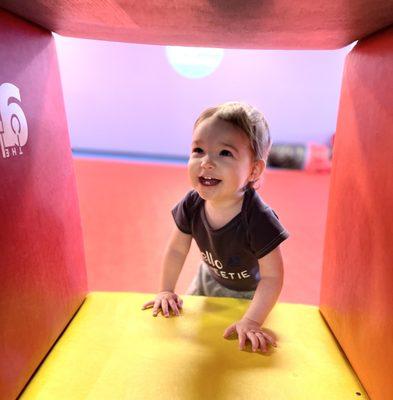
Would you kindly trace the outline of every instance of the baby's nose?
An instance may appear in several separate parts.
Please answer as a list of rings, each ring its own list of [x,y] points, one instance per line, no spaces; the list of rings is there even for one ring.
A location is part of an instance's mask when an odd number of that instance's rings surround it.
[[[201,165],[203,168],[208,169],[213,169],[215,165],[213,160],[212,159],[212,158],[207,155],[202,159]]]

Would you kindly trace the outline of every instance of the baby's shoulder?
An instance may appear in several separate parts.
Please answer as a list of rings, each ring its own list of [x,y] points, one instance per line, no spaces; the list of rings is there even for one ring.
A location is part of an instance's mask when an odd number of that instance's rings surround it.
[[[263,213],[264,213],[270,209],[269,205],[266,204],[258,193],[253,189],[254,190],[251,190],[246,193],[245,204],[244,209],[248,215]]]
[[[251,224],[255,224],[257,225],[261,223],[269,221],[273,219],[278,219],[278,217],[274,210],[266,203],[263,200],[259,194],[254,190],[249,193],[249,195],[245,209],[245,213],[246,221]]]
[[[184,197],[182,201],[186,208],[191,211],[195,211],[197,209],[203,204],[203,200],[195,190],[190,190]]]

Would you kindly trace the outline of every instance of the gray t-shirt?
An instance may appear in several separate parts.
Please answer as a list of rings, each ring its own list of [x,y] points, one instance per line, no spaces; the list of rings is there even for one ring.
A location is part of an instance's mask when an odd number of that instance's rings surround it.
[[[247,189],[244,196],[241,212],[237,215],[224,226],[215,230],[210,227],[205,214],[204,201],[195,190],[190,191],[174,208],[172,212],[177,227],[184,233],[192,235],[196,242],[201,252],[202,259],[209,267],[210,272],[216,281],[230,289],[240,291],[248,291],[255,290],[260,279],[258,259],[263,257],[269,253],[283,241],[288,238],[289,234],[281,224],[276,213],[270,207],[265,204],[254,189]]]

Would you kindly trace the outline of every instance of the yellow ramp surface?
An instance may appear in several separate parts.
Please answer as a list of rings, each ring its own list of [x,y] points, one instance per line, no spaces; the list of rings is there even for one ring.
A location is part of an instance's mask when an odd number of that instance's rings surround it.
[[[264,326],[276,333],[279,345],[266,355],[252,352],[249,346],[246,351],[239,351],[237,339],[227,340],[222,337],[225,328],[243,315],[249,304],[249,300],[184,296],[183,315],[166,319],[162,316],[152,317],[151,310],[141,311],[142,304],[151,299],[154,295],[134,293],[104,293],[98,292],[89,294],[77,314],[50,353],[22,395],[22,400],[33,399],[92,399],[247,399],[280,400],[327,399],[332,400],[367,399],[367,395],[336,343],[319,312],[317,307],[291,304],[277,304]]]

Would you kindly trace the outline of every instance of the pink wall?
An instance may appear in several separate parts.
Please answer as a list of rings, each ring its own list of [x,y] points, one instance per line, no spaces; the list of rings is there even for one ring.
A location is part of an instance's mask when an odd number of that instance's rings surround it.
[[[261,109],[269,120],[274,142],[303,142],[308,141],[325,142],[335,129],[344,58],[352,46],[333,51],[285,51],[225,50],[221,65],[211,76],[199,79],[188,79],[181,76],[168,63],[165,53],[165,47],[66,38],[55,35],[72,146],[76,148],[184,156],[188,154],[189,139],[193,121],[203,108],[224,101],[238,99],[247,101]]]

